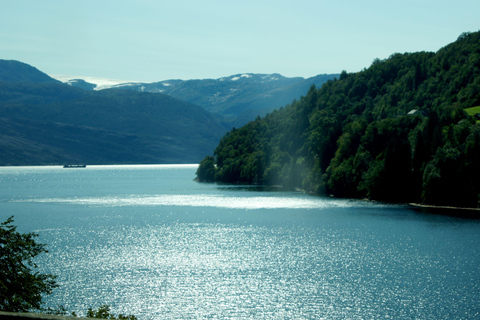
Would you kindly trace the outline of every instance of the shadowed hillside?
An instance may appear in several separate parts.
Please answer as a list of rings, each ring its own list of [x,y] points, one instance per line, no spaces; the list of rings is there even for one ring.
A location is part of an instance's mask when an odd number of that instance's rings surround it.
[[[0,123],[0,165],[36,165],[74,163],[99,164],[134,163],[187,163],[198,162],[205,153],[216,145],[226,129],[218,118],[199,107],[162,94],[145,93],[122,90],[88,91],[66,85],[50,78],[36,69],[19,62],[1,60],[0,69],[9,74],[1,74],[0,79],[8,79],[0,82]]]

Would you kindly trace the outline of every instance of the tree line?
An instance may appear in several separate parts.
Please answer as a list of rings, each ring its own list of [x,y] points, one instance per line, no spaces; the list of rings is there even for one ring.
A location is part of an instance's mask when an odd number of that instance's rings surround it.
[[[299,188],[306,191],[343,197],[365,198],[397,202],[421,202],[426,204],[477,207],[479,198],[480,158],[480,126],[463,110],[480,105],[480,32],[462,34],[457,40],[436,52],[396,53],[384,60],[375,59],[370,67],[357,73],[342,72],[338,78],[327,82],[319,89],[312,86],[306,95],[286,106],[237,129],[233,129],[222,138],[213,155],[203,159],[197,172],[197,180],[253,184],[280,185],[289,189]]]

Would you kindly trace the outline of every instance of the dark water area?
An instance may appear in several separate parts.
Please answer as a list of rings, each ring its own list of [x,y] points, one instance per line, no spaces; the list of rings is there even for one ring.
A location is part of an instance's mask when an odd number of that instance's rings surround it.
[[[288,192],[248,186],[210,184],[194,182],[196,166],[90,166],[86,168],[32,167],[0,168],[0,220],[13,215],[20,232],[38,232],[40,242],[46,243],[50,252],[39,258],[40,271],[57,275],[59,288],[44,300],[48,307],[62,306],[83,316],[88,308],[108,304],[114,313],[133,314],[142,319],[187,319],[210,318],[235,319],[472,319],[480,318],[480,224],[475,212],[426,208],[353,200],[316,197],[298,192]]]

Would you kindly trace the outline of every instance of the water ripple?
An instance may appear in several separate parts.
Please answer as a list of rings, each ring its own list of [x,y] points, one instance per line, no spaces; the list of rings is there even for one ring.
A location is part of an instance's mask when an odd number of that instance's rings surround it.
[[[111,305],[114,312],[135,314],[145,319],[252,318],[272,319],[371,318],[412,318],[433,319],[458,313],[462,306],[472,305],[473,301],[465,300],[465,289],[455,283],[461,275],[453,270],[449,279],[446,272],[436,269],[436,264],[443,264],[437,257],[425,255],[418,247],[405,250],[397,244],[347,230],[325,230],[307,227],[277,228],[204,223],[175,223],[150,227],[100,228],[71,229],[63,228],[48,231],[51,235],[51,251],[54,256],[49,263],[51,272],[59,275],[60,287],[50,299],[50,304],[67,302],[66,309],[81,312],[101,301]],[[436,302],[445,301],[445,296],[452,300],[448,306]],[[471,282],[474,291],[480,286]],[[477,294],[469,299],[479,299]],[[467,314],[474,315],[475,309]]]

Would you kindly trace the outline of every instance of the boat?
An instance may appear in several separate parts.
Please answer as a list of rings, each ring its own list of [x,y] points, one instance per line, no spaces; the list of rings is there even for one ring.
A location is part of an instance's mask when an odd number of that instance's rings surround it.
[[[62,167],[67,168],[86,168],[86,165],[84,164],[79,164],[75,165],[69,164],[67,164]]]

